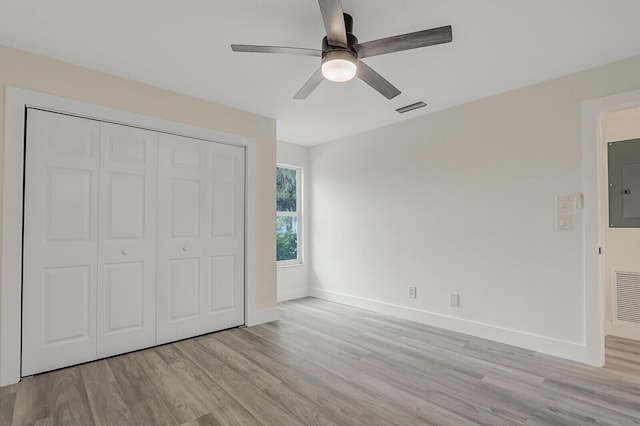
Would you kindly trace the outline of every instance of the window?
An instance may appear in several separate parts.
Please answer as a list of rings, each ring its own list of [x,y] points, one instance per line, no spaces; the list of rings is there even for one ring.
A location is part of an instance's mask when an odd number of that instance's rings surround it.
[[[277,195],[276,229],[277,251],[277,261],[279,266],[290,264],[298,264],[302,263],[302,242],[301,187],[301,179],[302,169],[297,167],[278,165],[276,177]]]

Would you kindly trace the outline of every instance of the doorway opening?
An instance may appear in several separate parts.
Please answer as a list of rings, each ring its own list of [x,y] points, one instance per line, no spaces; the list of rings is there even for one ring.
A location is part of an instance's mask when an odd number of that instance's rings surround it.
[[[605,367],[620,371],[640,375],[640,106],[636,106],[602,113],[600,117],[601,136],[600,141],[600,161],[601,227],[604,238],[602,242],[604,255],[602,259],[605,313]]]

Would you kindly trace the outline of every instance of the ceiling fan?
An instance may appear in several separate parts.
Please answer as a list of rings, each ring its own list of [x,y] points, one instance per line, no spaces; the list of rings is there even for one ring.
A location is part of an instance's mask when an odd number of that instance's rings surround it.
[[[231,49],[236,52],[269,53],[288,54],[321,57],[321,66],[308,80],[293,98],[304,99],[321,83],[324,78],[337,82],[349,81],[357,75],[363,81],[388,99],[392,99],[401,93],[397,88],[361,60],[365,58],[395,52],[452,42],[452,26],[446,26],[394,36],[362,43],[353,34],[353,19],[349,14],[343,13],[341,0],[318,0],[327,35],[322,39],[322,50],[306,48],[231,44]]]

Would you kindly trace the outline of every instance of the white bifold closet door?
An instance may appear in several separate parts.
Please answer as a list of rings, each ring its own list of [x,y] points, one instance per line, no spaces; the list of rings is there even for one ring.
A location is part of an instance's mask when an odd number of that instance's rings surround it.
[[[159,140],[158,267],[157,343],[162,343],[244,324],[244,148],[204,142],[161,133]]]
[[[97,344],[97,356],[100,358],[155,345],[156,295],[156,258],[157,154],[158,136],[157,132],[101,122],[100,143],[100,176],[98,236]]]
[[[29,109],[27,119],[23,280],[23,322],[22,375],[28,375],[244,324],[244,149],[65,115]]]
[[[96,317],[97,273],[99,173],[100,152],[99,147],[99,122],[29,109],[27,125],[25,184],[25,209],[24,226],[22,375],[29,375],[96,358]]]
[[[23,376],[150,346],[155,344],[156,227],[157,133],[85,119],[29,109],[27,129],[23,295]]]

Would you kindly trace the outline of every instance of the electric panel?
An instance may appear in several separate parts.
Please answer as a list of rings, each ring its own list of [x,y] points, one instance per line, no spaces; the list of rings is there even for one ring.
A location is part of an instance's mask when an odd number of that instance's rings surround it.
[[[628,140],[608,143],[608,166],[609,212],[609,226],[631,228],[640,227],[640,139]]]

